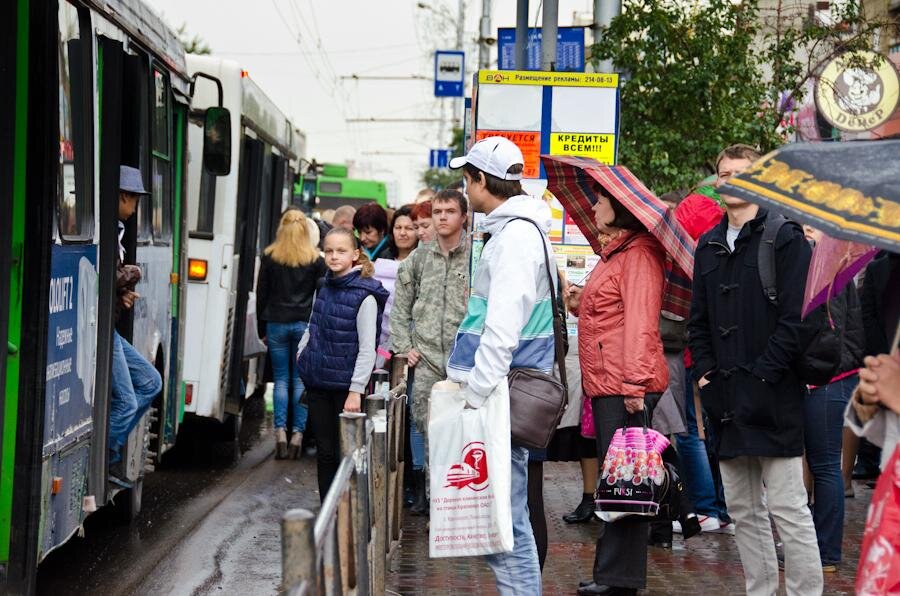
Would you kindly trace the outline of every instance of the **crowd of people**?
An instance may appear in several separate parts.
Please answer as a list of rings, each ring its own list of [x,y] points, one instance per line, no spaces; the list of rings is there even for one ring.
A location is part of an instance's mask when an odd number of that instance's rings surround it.
[[[521,184],[524,161],[519,148],[504,138],[490,137],[450,163],[463,174],[462,187],[420,193],[414,202],[390,212],[374,203],[326,212],[318,223],[292,207],[283,214],[274,243],[265,249],[257,283],[259,333],[268,345],[274,379],[274,421],[277,458],[298,458],[308,422],[314,428],[320,498],[324,498],[340,463],[339,413],[358,412],[376,362],[384,351],[407,359],[412,472],[408,504],[415,515],[428,515],[428,411],[432,385],[447,378],[463,385],[468,408],[479,408],[513,368],[554,370],[553,311],[561,307],[577,318],[578,337],[569,349],[570,411],[547,450],[529,449],[513,444],[510,458],[513,551],[486,556],[501,594],[541,594],[541,571],[548,551],[541,462],[548,460],[580,461],[584,482],[582,499],[566,523],[597,523],[598,537],[592,576],[575,589],[583,595],[633,594],[646,586],[648,545],[671,549],[673,532],[689,537],[700,531],[734,535],[749,594],[776,594],[781,565],[788,594],[821,594],[824,574],[841,564],[844,499],[854,496],[848,479],[858,448],[849,429],[883,447],[882,465],[900,438],[900,359],[890,344],[900,313],[900,265],[896,254],[881,254],[854,283],[822,308],[841,344],[840,363],[829,381],[812,384],[798,366],[810,341],[810,325],[800,315],[811,248],[820,235],[753,204],[714,191],[667,194],[678,223],[697,241],[689,319],[669,326],[659,324],[669,265],[665,250],[642,222],[598,182],[593,217],[600,234],[600,262],[585,280],[570,283],[557,271],[547,271],[551,210],[543,200],[525,194]],[[630,418],[646,421],[673,440],[667,457],[687,486],[687,499],[675,522],[633,517],[602,523],[593,514],[599,466],[615,431]],[[736,144],[723,150],[715,162],[718,188],[761,157],[754,148]],[[471,280],[469,227],[473,213],[485,214],[477,229],[485,241]],[[550,278],[555,279],[562,304],[552,304]],[[764,277],[774,265],[774,288]],[[393,284],[379,281],[388,270]]]

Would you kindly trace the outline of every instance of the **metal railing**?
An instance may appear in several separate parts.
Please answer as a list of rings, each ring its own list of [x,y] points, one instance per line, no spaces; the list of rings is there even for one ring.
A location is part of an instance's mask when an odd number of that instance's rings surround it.
[[[341,445],[342,460],[318,515],[306,509],[292,509],[285,513],[282,520],[282,592],[290,595],[333,594],[384,594],[386,574],[400,541],[403,489],[406,382],[402,380],[386,394],[369,395],[364,402],[365,413],[345,413],[340,415]]]

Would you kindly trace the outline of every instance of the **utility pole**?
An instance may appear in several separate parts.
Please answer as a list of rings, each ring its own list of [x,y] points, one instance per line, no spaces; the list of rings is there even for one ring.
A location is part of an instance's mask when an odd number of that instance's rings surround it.
[[[609,26],[612,20],[621,13],[621,4],[620,0],[594,0],[594,19],[592,28],[593,34],[593,40],[595,44],[600,41],[602,34],[601,29]],[[612,62],[608,60],[604,60],[598,64],[597,72],[608,73],[614,72],[614,66]]]
[[[456,50],[463,50],[464,25],[465,19],[465,0],[458,0],[458,16],[457,29]]]
[[[490,69],[490,57],[491,23],[491,0],[482,0],[482,15],[480,21],[479,50],[479,69]]]
[[[458,7],[456,47],[455,49],[459,51],[464,51],[464,36],[465,14],[465,0],[458,0]],[[463,117],[463,98],[454,98],[452,104],[453,113],[451,118],[452,126],[458,126]],[[442,123],[441,127],[438,147],[442,148],[446,146],[444,135],[444,127]],[[465,90],[466,84],[466,63],[464,58],[463,67],[463,90]],[[442,103],[441,113],[443,117],[444,108]]]
[[[528,32],[529,0],[517,0],[516,26],[515,47],[515,66],[516,70],[527,70],[528,61],[527,56]]]
[[[543,5],[542,36],[542,56],[541,69],[545,71],[554,71],[556,63],[557,55],[558,17],[558,0],[544,0]]]

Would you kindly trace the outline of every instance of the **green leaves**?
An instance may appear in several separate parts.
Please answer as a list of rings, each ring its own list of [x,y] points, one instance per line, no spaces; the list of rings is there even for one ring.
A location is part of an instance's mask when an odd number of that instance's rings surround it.
[[[807,79],[815,75],[820,60],[842,50],[870,45],[872,24],[865,23],[859,11],[847,6],[809,20],[806,8],[795,2],[778,2],[762,11],[756,1],[711,0],[691,3],[674,0],[625,0],[623,13],[613,21],[591,53],[595,63],[610,58],[623,75],[619,160],[659,194],[675,188],[690,188],[713,171],[713,161],[721,149],[733,143],[747,143],[767,152],[784,141],[779,129],[787,102],[781,101],[785,95],[801,101]]]
[[[452,170],[444,168],[428,168],[422,174],[421,181],[428,187],[438,191],[446,188],[462,179],[461,170]]]

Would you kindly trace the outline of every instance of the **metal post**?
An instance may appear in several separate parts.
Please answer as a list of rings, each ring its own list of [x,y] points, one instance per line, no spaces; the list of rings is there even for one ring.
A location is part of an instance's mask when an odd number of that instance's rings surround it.
[[[373,492],[372,498],[374,517],[374,524],[371,555],[372,569],[372,588],[374,594],[383,594],[385,590],[386,557],[390,540],[388,536],[388,515],[387,486],[389,475],[387,456],[388,452],[387,446],[388,410],[391,400],[390,396],[381,394],[367,396],[365,406],[367,415],[373,423],[374,429],[371,443],[372,447],[371,456],[372,467],[371,472]]]
[[[516,26],[515,49],[515,66],[516,70],[527,70],[528,61],[527,57],[528,41],[528,22],[529,0],[517,0]]]
[[[490,69],[490,62],[491,28],[491,0],[482,0],[482,15],[480,21],[479,48],[479,69]]]
[[[602,34],[601,29],[609,26],[614,18],[621,13],[621,4],[620,0],[594,0],[594,20],[592,30],[595,44],[600,41]],[[614,72],[614,66],[612,62],[608,60],[604,60],[598,64],[597,72],[609,73]]]
[[[542,35],[542,55],[541,70],[547,71],[551,71],[555,70],[557,55],[558,13],[558,0],[544,0],[543,6]]]
[[[303,509],[292,509],[285,513],[282,520],[282,591],[289,592],[304,582],[311,586],[316,585],[316,548],[314,531],[315,515],[310,511]]]
[[[465,19],[465,0],[458,0],[458,8],[456,45],[455,49],[460,51],[464,50],[463,44]],[[452,105],[453,112],[452,117],[453,126],[458,126],[463,117],[463,98],[454,98]],[[463,88],[465,88],[466,79],[465,74],[465,60],[463,66]],[[443,144],[438,147],[443,148]],[[441,139],[442,144],[444,139]]]
[[[355,584],[349,587],[355,588],[357,594],[370,594],[371,590],[368,568],[368,556],[370,532],[368,489],[368,450],[366,444],[367,416],[361,413],[341,413],[341,446],[342,456],[353,458],[356,470],[350,481],[350,499],[354,554]]]

